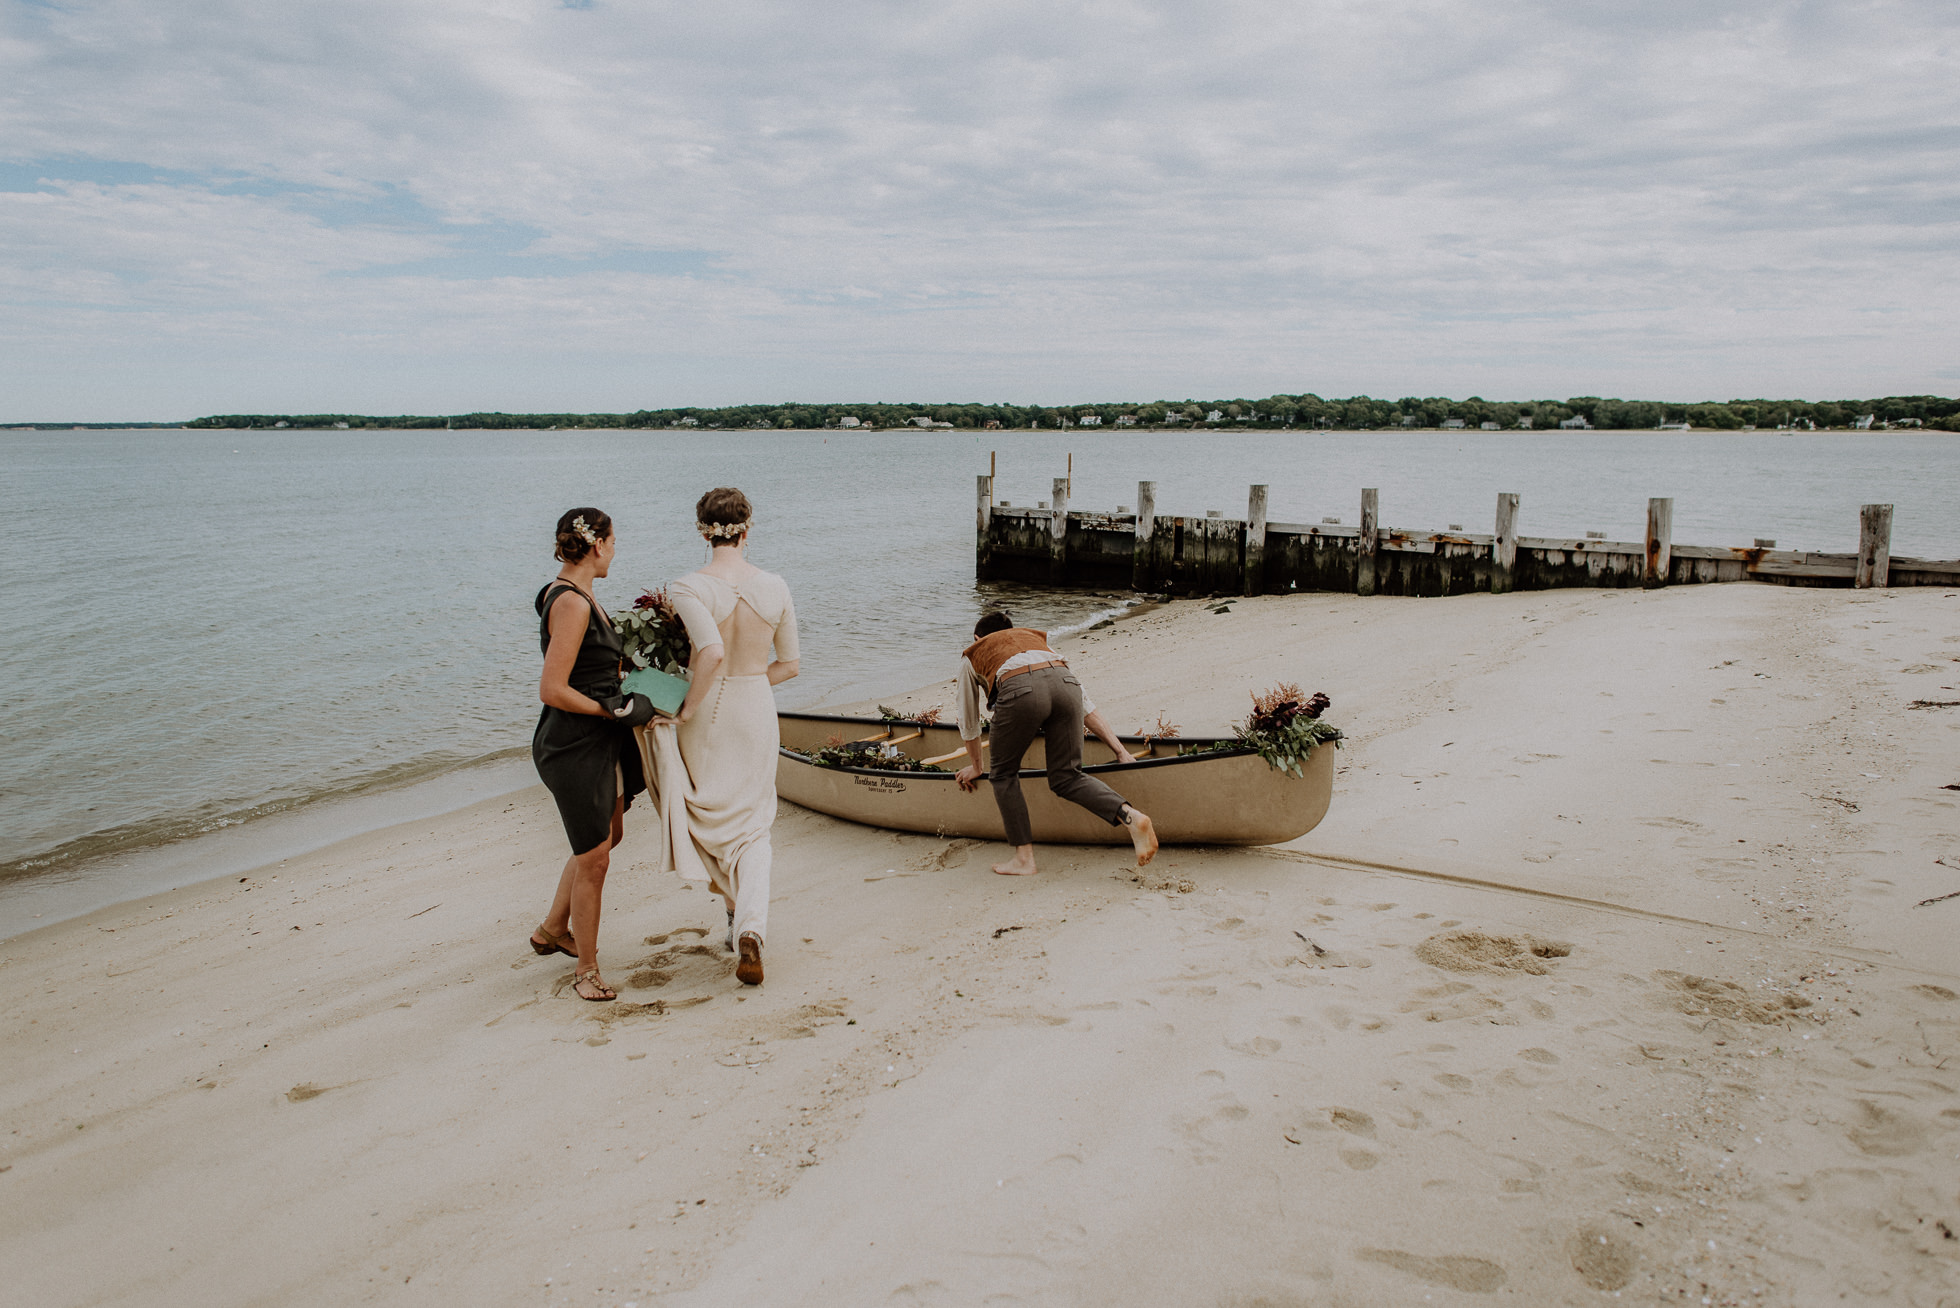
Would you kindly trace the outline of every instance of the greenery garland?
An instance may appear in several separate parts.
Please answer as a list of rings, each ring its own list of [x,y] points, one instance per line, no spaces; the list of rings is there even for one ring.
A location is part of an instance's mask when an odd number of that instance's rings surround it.
[[[890,772],[945,773],[945,768],[903,755],[888,757],[881,754],[881,741],[858,741],[822,747],[809,751],[807,755],[816,766],[835,768],[856,768]]]

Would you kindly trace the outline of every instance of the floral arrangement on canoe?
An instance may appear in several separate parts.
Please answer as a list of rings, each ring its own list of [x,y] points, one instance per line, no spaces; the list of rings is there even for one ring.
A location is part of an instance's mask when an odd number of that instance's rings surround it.
[[[1243,723],[1234,727],[1233,739],[1184,747],[1182,754],[1193,754],[1250,749],[1259,754],[1272,768],[1296,777],[1303,777],[1303,766],[1316,746],[1329,743],[1340,749],[1344,736],[1337,728],[1319,719],[1332,701],[1320,691],[1308,696],[1292,683],[1280,683],[1262,694],[1253,694],[1253,709]]]
[[[1316,746],[1329,743],[1340,749],[1343,735],[1337,728],[1319,719],[1332,702],[1328,696],[1319,692],[1307,697],[1296,684],[1280,683],[1261,695],[1253,695],[1253,709],[1244,722],[1233,730],[1238,742],[1257,751],[1274,769],[1303,778],[1302,766]]]
[[[635,668],[651,667],[685,677],[693,649],[686,630],[664,589],[645,591],[630,608],[614,615],[613,622],[628,662]]]
[[[835,768],[856,768],[890,772],[945,773],[948,769],[899,753],[888,755],[883,753],[883,741],[871,740],[830,744],[811,751],[808,756],[816,766]]]

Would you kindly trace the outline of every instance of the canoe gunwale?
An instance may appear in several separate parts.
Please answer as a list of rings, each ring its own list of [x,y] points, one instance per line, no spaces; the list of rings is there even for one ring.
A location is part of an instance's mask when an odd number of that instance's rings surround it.
[[[1143,758],[1128,764],[1114,762],[1084,766],[1083,773],[1133,773],[1137,770],[1226,759],[1256,753],[1251,747],[1239,745],[1235,747],[1159,758]],[[810,755],[779,745],[779,756],[829,772],[848,773],[881,777],[903,776],[910,780],[955,780],[956,773],[952,771],[933,772],[836,766],[817,763]],[[779,718],[871,725],[900,725],[906,721],[891,722],[883,718],[829,714],[782,712]],[[1119,735],[1120,740],[1140,742],[1175,740],[1181,745],[1211,745],[1236,738],[1226,737],[1148,737]],[[1020,777],[1046,778],[1048,769],[1020,769]],[[930,725],[951,727],[950,722]]]

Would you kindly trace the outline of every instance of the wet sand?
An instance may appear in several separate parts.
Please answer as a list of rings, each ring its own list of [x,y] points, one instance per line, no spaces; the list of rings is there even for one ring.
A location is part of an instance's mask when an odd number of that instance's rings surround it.
[[[353,839],[271,868],[101,911],[0,945],[0,1243],[13,1295],[33,1304],[453,1303],[968,1303],[1309,1305],[1640,1302],[1942,1304],[1960,1279],[1960,897],[1960,761],[1960,708],[1909,708],[1960,696],[1960,596],[1939,590],[1859,593],[1737,586],[1410,600],[1311,595],[1244,601],[1222,616],[1185,602],[1071,640],[1069,656],[1108,716],[1126,730],[1166,713],[1193,734],[1221,729],[1278,679],[1329,692],[1349,740],[1327,822],[1283,849],[1169,849],[1139,874],[1119,849],[1049,849],[1032,881],[990,876],[1001,847],[880,832],[784,809],[764,988],[735,985],[716,900],[639,866],[632,814],[610,887],[602,958],[625,1003],[592,1006],[569,996],[569,959],[536,959],[524,944],[563,857],[563,834],[541,789]]]

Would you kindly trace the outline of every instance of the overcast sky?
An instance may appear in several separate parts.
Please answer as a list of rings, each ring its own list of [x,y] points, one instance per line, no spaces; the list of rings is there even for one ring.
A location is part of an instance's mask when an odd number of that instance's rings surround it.
[[[1210,0],[1206,3],[541,0],[0,0],[0,421],[174,419],[214,412],[588,410],[806,399],[1084,401],[1272,394],[1827,398],[1960,389],[1960,6],[1949,0],[1744,3],[1619,0]]]

